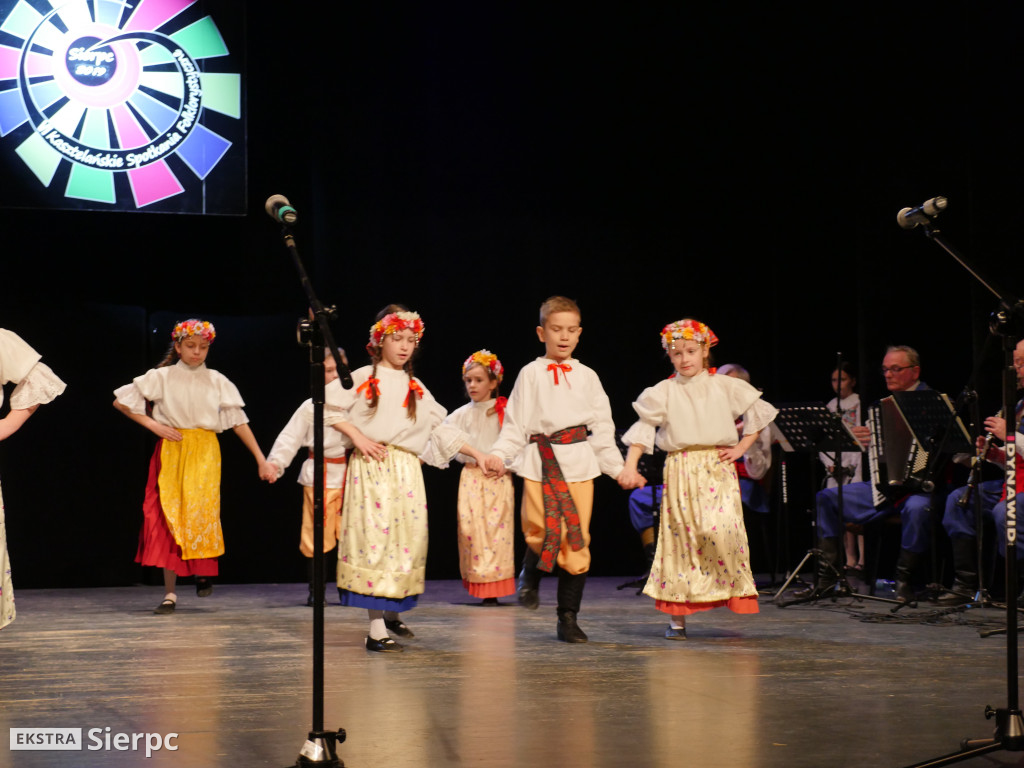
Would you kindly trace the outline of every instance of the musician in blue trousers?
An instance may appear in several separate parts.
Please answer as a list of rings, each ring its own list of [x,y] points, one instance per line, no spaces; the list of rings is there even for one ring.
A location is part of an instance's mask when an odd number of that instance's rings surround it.
[[[973,600],[978,588],[976,515],[974,503],[974,493],[980,496],[983,517],[993,518],[1003,490],[1004,480],[983,480],[968,495],[968,486],[960,487],[948,495],[942,524],[950,538],[953,553],[954,581],[950,588],[937,597],[937,603],[944,606],[962,605]],[[999,542],[999,553],[1005,556],[1005,501],[1001,506],[1002,513],[996,523],[1003,532]]]
[[[974,502],[960,503],[968,491],[966,486],[951,493],[947,500],[943,525],[951,540],[953,554],[954,580],[952,587],[937,598],[939,605],[953,606],[973,601],[978,588],[977,538]],[[1004,480],[987,480],[979,483],[975,491],[980,494],[983,516],[995,520],[998,552],[1005,557],[1005,529],[1006,503],[1003,494]],[[992,444],[993,440],[1001,442],[1005,440],[1007,423],[1000,415],[985,419],[984,426],[988,438],[979,438],[978,450],[985,454],[982,458],[1005,466],[1005,455],[1001,448]],[[1012,355],[1019,387],[1024,387],[1024,339],[1017,344]],[[1024,444],[1024,436],[1020,431],[1019,422],[1024,399],[1016,405],[1018,452]],[[1024,559],[1024,536],[1017,535],[1016,554],[1018,560]]]
[[[844,566],[842,543],[847,523],[863,524],[895,514],[900,515],[902,525],[901,550],[896,569],[896,599],[902,602],[913,602],[916,598],[912,585],[912,575],[930,545],[930,495],[922,493],[912,493],[875,508],[871,482],[858,482],[842,486],[843,511],[840,517],[837,488],[828,488],[816,494],[818,547],[824,555],[818,559],[817,585],[794,595],[799,598],[829,596],[836,590],[838,576]],[[891,346],[886,350],[881,369],[889,393],[930,389],[920,378],[920,357],[913,348],[906,346]],[[870,442],[870,428],[861,426],[850,428],[866,449]]]

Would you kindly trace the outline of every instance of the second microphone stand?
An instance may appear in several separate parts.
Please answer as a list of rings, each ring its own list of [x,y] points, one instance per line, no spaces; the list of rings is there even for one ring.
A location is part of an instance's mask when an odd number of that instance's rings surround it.
[[[325,589],[323,544],[324,536],[325,483],[324,428],[325,383],[323,362],[327,352],[334,357],[342,386],[351,389],[352,379],[333,339],[328,323],[334,314],[334,307],[326,308],[316,296],[295,245],[290,225],[285,223],[282,228],[283,239],[293,259],[309,303],[311,321],[300,321],[299,340],[310,349],[310,385],[313,408],[313,559],[312,601],[313,613],[312,675],[312,727],[294,765],[299,767],[320,766],[327,768],[343,768],[344,764],[337,756],[336,745],[345,741],[346,733],[342,727],[334,731],[324,731],[324,593]]]

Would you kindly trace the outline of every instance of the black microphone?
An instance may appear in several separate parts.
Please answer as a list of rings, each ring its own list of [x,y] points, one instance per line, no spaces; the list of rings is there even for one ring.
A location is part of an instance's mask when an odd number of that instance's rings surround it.
[[[345,389],[351,389],[353,385],[352,377],[349,369],[342,358],[339,349],[339,355],[334,358],[336,362],[338,376],[341,382],[341,386]],[[333,355],[332,350],[327,350],[325,354]]]
[[[931,219],[947,208],[948,202],[944,196],[936,196],[913,208],[905,208],[899,211],[897,218],[897,222],[900,227],[906,229],[912,229],[922,224],[926,225],[931,223]]]
[[[279,223],[290,225],[295,223],[297,219],[297,212],[290,204],[287,198],[282,195],[273,195],[265,202],[265,210],[270,217]]]

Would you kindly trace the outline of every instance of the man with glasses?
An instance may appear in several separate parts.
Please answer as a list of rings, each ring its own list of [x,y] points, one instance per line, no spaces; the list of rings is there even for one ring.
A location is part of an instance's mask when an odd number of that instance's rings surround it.
[[[953,554],[954,580],[952,587],[937,598],[939,605],[954,606],[972,602],[978,589],[977,538],[973,495],[968,496],[966,486],[952,491],[947,500],[942,524],[951,540]],[[1005,557],[1005,531],[1006,503],[1003,493],[1004,479],[981,481],[973,491],[980,495],[983,515],[995,520],[999,553]],[[986,418],[984,424],[989,439],[979,437],[978,450],[989,454],[980,458],[1005,466],[1005,454],[1002,449],[991,445],[992,440],[1005,441],[1007,422],[1001,415]],[[1024,387],[1024,339],[1016,345],[1013,354],[1013,362],[1016,372],[1018,387]],[[1019,421],[1024,399],[1016,404],[1018,445],[1024,445],[1024,435],[1020,434]],[[1024,558],[1024,537],[1018,536],[1016,549],[1018,561]]]
[[[877,508],[873,505],[873,495],[870,481],[846,484],[842,489],[843,511],[840,517],[837,488],[827,488],[816,495],[818,546],[822,553],[818,561],[817,585],[795,595],[799,598],[831,596],[837,587],[837,574],[843,566],[841,545],[846,523],[864,524],[895,514],[900,515],[902,525],[901,550],[896,569],[896,599],[905,603],[915,602],[916,597],[911,583],[911,576],[930,544],[930,496],[923,493],[913,493]],[[920,360],[917,351],[907,346],[889,346],[883,359],[881,370],[889,393],[930,389],[920,378]],[[870,442],[870,431],[867,426],[850,428],[866,449]]]

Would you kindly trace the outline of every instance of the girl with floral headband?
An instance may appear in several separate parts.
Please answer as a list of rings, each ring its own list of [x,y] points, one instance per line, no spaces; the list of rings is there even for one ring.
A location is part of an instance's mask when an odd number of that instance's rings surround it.
[[[420,461],[443,468],[459,452],[487,467],[486,458],[469,444],[466,434],[451,425],[442,423],[448,413],[413,374],[412,360],[425,329],[419,314],[393,304],[377,315],[367,347],[372,363],[351,373],[354,386],[346,391],[335,381],[327,385],[325,422],[346,436],[354,448],[348,462],[337,570],[338,588],[342,605],[367,608],[370,627],[364,643],[367,650],[377,652],[400,652],[403,647],[390,637],[388,630],[408,639],[414,634],[398,615],[413,608],[424,589],[427,542],[427,507]]]
[[[457,459],[464,464],[460,477],[457,508],[458,520],[458,550],[463,584],[471,596],[482,599],[483,605],[497,605],[498,598],[516,593],[514,562],[514,493],[510,474],[488,478],[476,463],[461,457]],[[462,377],[470,402],[451,413],[445,421],[466,433],[473,444],[486,453],[497,440],[503,421],[506,398],[500,396],[499,388],[504,374],[503,366],[495,354],[484,349],[473,353],[462,365]]]
[[[220,519],[220,485],[221,463],[217,434],[231,428],[256,459],[260,475],[269,470],[243,410],[244,403],[235,385],[222,374],[206,367],[206,358],[216,334],[213,324],[192,318],[174,326],[171,345],[162,363],[115,391],[114,407],[159,437],[152,455],[143,506],[144,520],[135,562],[163,569],[165,596],[154,612],[158,614],[172,614],[176,607],[176,577],[194,576],[197,595],[204,598],[213,592],[211,578],[218,574],[218,557],[225,552]]]
[[[734,462],[742,456],[774,418],[778,410],[762,400],[759,391],[741,379],[708,372],[709,351],[719,340],[707,325],[691,318],[666,325],[660,337],[676,375],[644,390],[633,405],[640,419],[622,436],[628,448],[625,473],[635,473],[639,457],[657,447],[668,453],[664,471],[665,489],[662,498],[657,549],[644,593],[656,599],[656,608],[670,616],[666,639],[685,640],[685,615],[724,606],[737,613],[758,613],[757,591],[750,568],[749,551],[743,519],[740,489]],[[742,415],[745,433],[740,439],[734,422]]]

